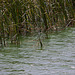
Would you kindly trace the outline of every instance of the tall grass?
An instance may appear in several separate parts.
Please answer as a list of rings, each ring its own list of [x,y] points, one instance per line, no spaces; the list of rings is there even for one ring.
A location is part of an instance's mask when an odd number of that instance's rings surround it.
[[[60,30],[65,27],[67,27],[71,25],[74,25],[75,12],[73,11],[75,11],[74,6],[75,1],[71,0],[0,0],[0,42],[1,46],[2,44],[4,45],[6,44],[5,41],[7,38],[10,39],[11,43],[14,43],[16,41],[18,45],[19,41],[18,43],[19,37],[21,35],[28,35],[28,34],[37,32],[42,31],[40,32],[55,31]]]

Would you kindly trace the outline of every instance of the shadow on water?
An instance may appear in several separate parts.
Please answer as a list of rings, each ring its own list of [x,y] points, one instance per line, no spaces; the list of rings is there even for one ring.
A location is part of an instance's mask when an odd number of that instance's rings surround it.
[[[52,33],[48,35],[48,39],[42,39],[41,37],[41,40],[43,44],[43,48],[41,49],[39,44],[39,40],[38,42],[37,37],[24,37],[22,38],[19,46],[15,46],[14,43],[12,46],[10,43],[9,47],[0,48],[0,75],[72,75],[70,74],[74,75],[75,73],[75,28],[70,28],[68,29],[60,32],[54,33]]]

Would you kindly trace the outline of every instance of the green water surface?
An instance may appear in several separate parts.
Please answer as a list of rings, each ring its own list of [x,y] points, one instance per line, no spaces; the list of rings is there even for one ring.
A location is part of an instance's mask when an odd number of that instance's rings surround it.
[[[43,49],[40,49],[40,45],[39,47],[38,42],[36,39],[36,37],[27,37],[23,38],[22,42],[21,40],[21,45],[17,47],[15,46],[12,47],[12,46],[1,48],[0,49],[0,75],[75,75],[75,28],[67,28],[69,29],[56,33],[49,34],[49,38],[47,39],[42,40],[43,44]]]

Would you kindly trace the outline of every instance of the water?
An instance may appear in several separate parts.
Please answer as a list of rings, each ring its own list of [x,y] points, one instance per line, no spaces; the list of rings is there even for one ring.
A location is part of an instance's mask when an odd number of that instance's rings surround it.
[[[0,75],[75,75],[75,28],[70,28],[68,29],[57,33],[53,33],[49,35],[49,39],[44,39],[43,44],[44,45],[43,49],[40,49],[39,45],[38,47],[38,41],[32,39],[35,39],[35,37],[32,37],[24,38],[21,43],[21,46],[17,47],[13,46],[12,48],[12,46],[3,48],[4,49],[0,49]]]

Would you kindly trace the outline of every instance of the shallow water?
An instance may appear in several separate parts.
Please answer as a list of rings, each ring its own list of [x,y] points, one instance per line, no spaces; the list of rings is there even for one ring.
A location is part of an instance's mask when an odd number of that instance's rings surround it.
[[[75,28],[67,28],[69,29],[56,33],[54,33],[50,34],[48,39],[46,39],[42,40],[44,48],[42,49],[41,50],[38,44],[38,42],[39,41],[33,40],[37,38],[35,37],[30,37],[26,38],[26,37],[22,40],[21,45],[18,47],[15,46],[5,47],[1,49],[0,50],[0,75],[75,75]]]

